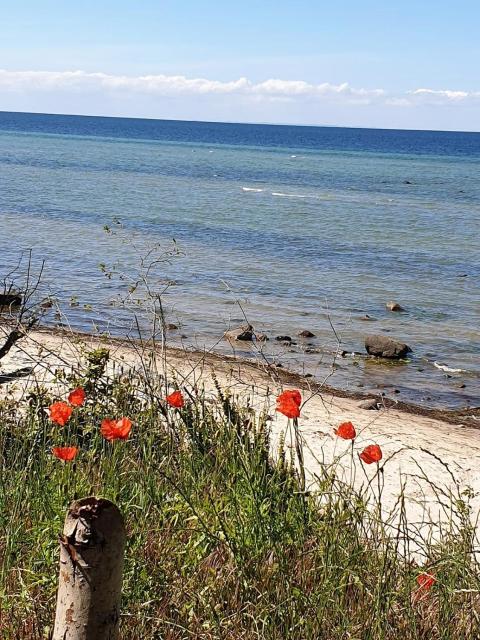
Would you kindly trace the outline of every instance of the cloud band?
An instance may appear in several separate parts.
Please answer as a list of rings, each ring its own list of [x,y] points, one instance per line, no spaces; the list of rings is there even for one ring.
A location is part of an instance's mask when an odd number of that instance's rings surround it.
[[[379,103],[387,106],[406,107],[419,104],[454,105],[473,103],[480,103],[480,91],[469,92],[460,90],[420,88],[397,94],[381,89],[354,88],[347,83],[337,84],[326,83],[314,84],[299,80],[269,79],[259,83],[255,83],[244,77],[231,81],[223,81],[172,75],[155,75],[131,76],[79,71],[16,71],[0,70],[0,92],[49,92],[54,91],[79,92],[90,91],[103,93],[128,94],[144,94],[170,97],[193,96],[242,96],[256,100],[312,101],[329,101],[347,104],[364,104]]]

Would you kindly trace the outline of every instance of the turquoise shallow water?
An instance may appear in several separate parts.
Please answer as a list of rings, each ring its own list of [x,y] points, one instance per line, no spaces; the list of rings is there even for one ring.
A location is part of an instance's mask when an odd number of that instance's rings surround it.
[[[32,247],[35,265],[45,259],[44,288],[58,296],[73,327],[107,329],[121,335],[130,331],[133,313],[113,304],[126,282],[105,278],[97,265],[119,263],[120,271],[131,276],[148,247],[158,241],[161,252],[171,248],[173,237],[180,253],[151,271],[151,286],[162,294],[169,321],[182,326],[171,338],[192,346],[231,350],[221,338],[223,331],[246,317],[259,329],[273,337],[309,329],[317,335],[288,349],[271,341],[264,346],[267,356],[322,378],[329,374],[337,340],[332,323],[345,351],[362,351],[365,333],[383,333],[403,339],[414,349],[409,364],[387,368],[348,356],[338,360],[329,384],[356,389],[384,391],[387,395],[430,405],[451,407],[480,404],[480,359],[479,326],[480,134],[463,134],[183,123],[0,113],[0,272],[8,271],[18,260],[21,252]],[[403,315],[386,312],[385,301],[396,299],[408,310]],[[455,373],[436,368],[435,362],[463,372]],[[69,297],[77,295],[79,306],[69,306]],[[117,231],[113,235],[103,231],[106,224]],[[369,322],[360,320],[366,313],[376,320]]]

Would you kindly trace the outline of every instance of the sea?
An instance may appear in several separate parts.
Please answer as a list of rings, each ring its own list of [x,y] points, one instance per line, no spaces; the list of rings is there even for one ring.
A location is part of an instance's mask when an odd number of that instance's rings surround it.
[[[168,324],[177,326],[168,331],[169,344],[265,360],[339,388],[376,394],[441,409],[480,406],[480,133],[473,133],[195,122],[1,112],[0,117],[0,279],[41,278],[36,294],[54,300],[43,321],[85,331],[106,332],[119,336],[148,336],[153,318],[163,314]],[[384,335],[406,342],[413,350],[406,360],[392,365],[363,357],[365,335]],[[233,344],[223,339],[225,330],[248,322],[269,341]],[[406,310],[392,313],[385,306],[392,299]],[[306,329],[315,335],[307,339],[297,335]]]

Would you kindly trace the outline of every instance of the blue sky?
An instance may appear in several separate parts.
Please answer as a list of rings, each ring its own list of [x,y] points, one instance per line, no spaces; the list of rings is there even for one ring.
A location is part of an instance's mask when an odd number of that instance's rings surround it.
[[[480,3],[469,0],[454,3],[443,0],[380,2],[376,0],[297,1],[248,0],[236,3],[216,0],[139,1],[85,0],[80,3],[50,0],[3,1],[0,28],[0,109],[196,119],[480,130]]]

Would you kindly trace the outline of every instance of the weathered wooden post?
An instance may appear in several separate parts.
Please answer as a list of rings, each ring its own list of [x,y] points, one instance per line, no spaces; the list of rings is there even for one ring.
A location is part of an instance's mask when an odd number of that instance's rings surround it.
[[[60,536],[60,564],[57,603],[54,631],[52,640],[118,640],[118,635],[124,552],[126,536],[123,517],[118,508],[109,500],[90,497],[73,502],[66,517],[63,535]]]

